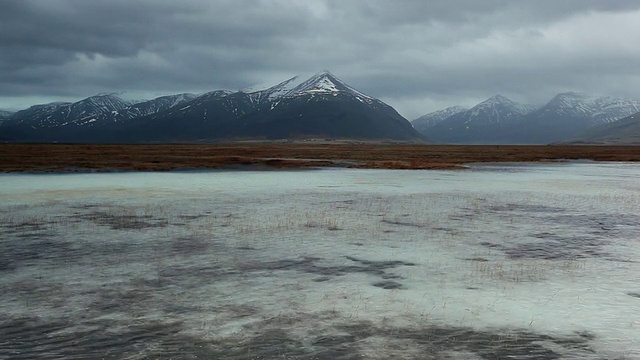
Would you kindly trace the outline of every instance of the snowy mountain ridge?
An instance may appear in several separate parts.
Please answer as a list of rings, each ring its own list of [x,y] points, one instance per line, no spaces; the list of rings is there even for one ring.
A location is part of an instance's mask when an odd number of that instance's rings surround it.
[[[119,122],[154,113],[164,110],[183,102],[189,101],[196,96],[192,94],[180,94],[166,96],[143,102],[132,104],[113,94],[98,94],[73,103],[64,102],[36,105],[24,110],[13,113],[6,123],[12,123],[19,126],[25,126],[32,129],[57,128],[71,126],[81,127],[103,125],[115,122]]]
[[[517,103],[501,95],[494,96],[465,111],[455,113],[442,120],[426,121],[432,117],[447,113],[447,109],[426,115],[413,121],[414,126],[426,136],[441,142],[466,143],[548,143],[570,138],[588,128],[613,122],[640,111],[640,101],[622,99],[611,97],[600,97],[571,92],[555,95],[545,106],[537,107]]]
[[[589,118],[589,126],[593,126],[612,122],[630,115],[640,112],[640,101],[623,99],[610,97],[598,97],[574,92],[560,93],[548,102],[539,112],[546,114],[553,114],[562,116],[583,117]]]
[[[120,121],[124,121],[143,116],[154,114],[168,109],[181,104],[186,103],[196,98],[196,95],[189,93],[183,93],[179,94],[164,96],[132,105],[120,111],[113,111],[114,118],[113,119],[114,122]]]
[[[464,112],[467,117],[466,123],[472,122],[477,118],[489,118],[491,123],[499,123],[504,120],[535,113],[539,116],[555,116],[586,117],[590,118],[589,126],[612,122],[640,111],[640,101],[623,99],[611,97],[601,97],[572,92],[566,92],[554,96],[548,103],[541,107],[517,103],[501,95],[496,95],[476,105],[469,110],[456,106],[426,114],[412,121],[413,125],[425,128],[432,127],[454,115]]]
[[[295,76],[270,87],[251,87],[239,91],[217,90],[197,95],[184,93],[138,102],[126,101],[115,94],[100,94],[72,103],[67,102],[36,105],[7,116],[0,114],[0,123],[7,132],[27,134],[32,139],[79,139],[80,133],[98,139],[104,139],[116,133],[123,138],[111,137],[117,141],[124,141],[123,129],[137,129],[140,133],[157,134],[153,141],[173,141],[179,137],[180,141],[189,141],[206,135],[210,138],[268,138],[317,137],[414,139],[420,137],[414,133],[416,129],[428,138],[438,142],[461,143],[547,143],[565,139],[587,128],[615,121],[640,111],[640,101],[591,96],[572,92],[558,94],[545,105],[539,107],[515,102],[501,95],[492,96],[469,109],[455,106],[424,115],[414,121],[412,126],[390,106],[349,86],[328,71],[323,71],[309,77]],[[129,141],[144,141],[152,136],[128,136]],[[12,136],[5,135],[11,142]]]
[[[464,107],[456,105],[442,110],[438,110],[434,112],[426,114],[412,121],[413,127],[420,131],[428,128],[433,126],[456,114],[469,110]]]

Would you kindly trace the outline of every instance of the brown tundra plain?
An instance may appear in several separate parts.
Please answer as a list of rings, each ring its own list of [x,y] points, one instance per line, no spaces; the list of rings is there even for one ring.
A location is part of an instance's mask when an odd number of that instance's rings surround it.
[[[0,172],[109,171],[113,170],[162,171],[180,169],[250,168],[299,168],[333,166],[359,168],[415,169],[461,169],[465,164],[479,162],[536,162],[584,159],[598,161],[640,161],[640,146],[553,146],[483,145],[466,146],[458,145],[435,145],[368,143],[323,143],[301,142],[297,143],[263,143],[107,145],[53,144],[0,144]]]

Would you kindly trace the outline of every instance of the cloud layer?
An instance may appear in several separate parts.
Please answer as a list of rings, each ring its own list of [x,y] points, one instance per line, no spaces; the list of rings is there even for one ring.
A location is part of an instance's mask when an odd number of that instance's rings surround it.
[[[0,3],[0,108],[21,108],[35,101],[74,100],[101,92],[126,92],[132,96],[151,97],[180,92],[199,92],[222,88],[236,90],[257,83],[275,83],[300,73],[312,73],[327,69],[361,91],[380,98],[396,108],[409,119],[439,108],[459,104],[468,106],[498,93],[526,102],[542,103],[557,93],[568,90],[640,99],[640,50],[635,39],[640,32],[640,1],[545,0],[517,1],[501,0],[417,1],[273,0],[121,0],[99,1],[71,0],[5,0]]]

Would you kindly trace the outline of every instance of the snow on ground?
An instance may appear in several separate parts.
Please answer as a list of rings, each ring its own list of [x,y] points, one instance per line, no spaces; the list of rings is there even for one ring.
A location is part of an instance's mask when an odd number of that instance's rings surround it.
[[[77,356],[147,357],[262,358],[513,358],[640,359],[640,288],[636,280],[640,269],[640,190],[638,165],[617,163],[526,164],[482,165],[463,171],[322,170],[257,172],[248,171],[82,174],[13,174],[0,176],[0,288],[0,357]]]

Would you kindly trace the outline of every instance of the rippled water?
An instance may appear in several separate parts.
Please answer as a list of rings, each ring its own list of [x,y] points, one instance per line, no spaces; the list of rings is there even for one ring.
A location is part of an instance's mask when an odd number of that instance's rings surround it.
[[[255,172],[249,171],[83,174],[0,174],[0,359],[56,358],[321,359],[501,359],[640,359],[640,165],[615,163],[526,164],[484,165],[461,171],[324,170]]]

